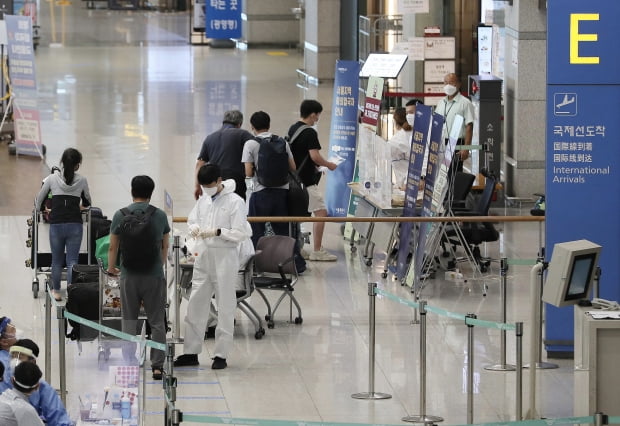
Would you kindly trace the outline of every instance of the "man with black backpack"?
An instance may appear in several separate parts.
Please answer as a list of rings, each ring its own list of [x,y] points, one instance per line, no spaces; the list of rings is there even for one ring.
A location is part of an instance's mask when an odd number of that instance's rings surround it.
[[[166,214],[161,210],[149,204],[155,186],[154,182],[149,176],[141,175],[133,178],[131,182],[131,191],[133,203],[115,213],[111,224],[110,243],[108,254],[108,272],[115,275],[120,272],[121,303],[122,309],[122,330],[130,334],[137,334],[138,315],[142,303],[150,327],[152,340],[165,344],[166,336],[165,311],[166,297],[166,286],[163,267],[168,251],[170,228]],[[161,380],[165,352],[151,348],[150,355],[153,379]],[[133,359],[135,355],[135,344],[123,346],[123,355],[125,359]],[[120,248],[121,269],[114,268]]]
[[[253,178],[253,192],[249,201],[248,217],[257,216],[288,216],[288,172],[296,169],[292,154],[286,141],[279,136],[269,133],[270,123],[270,116],[265,111],[258,111],[252,115],[250,121],[255,138],[246,142],[243,149],[242,160],[245,165],[246,176]],[[255,247],[259,238],[265,234],[265,223],[252,222],[252,240]],[[287,222],[272,222],[271,227],[276,235],[289,235]]]

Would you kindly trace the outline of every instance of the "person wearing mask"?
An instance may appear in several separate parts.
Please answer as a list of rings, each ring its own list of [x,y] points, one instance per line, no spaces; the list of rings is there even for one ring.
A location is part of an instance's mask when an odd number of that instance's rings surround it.
[[[217,302],[217,325],[215,331],[215,345],[212,369],[222,369],[227,367],[227,359],[233,345],[234,317],[236,305],[236,290],[234,285],[239,267],[239,245],[251,237],[252,231],[247,219],[245,202],[235,192],[235,181],[231,179],[223,181],[220,168],[216,165],[210,164],[201,167],[197,175],[203,194],[189,214],[188,221],[191,238],[204,240],[204,249],[194,260],[192,283],[198,289],[191,294],[185,319],[184,354],[175,359],[174,366],[193,366],[199,364],[198,355],[202,352],[203,338],[207,325],[210,310],[204,308],[210,304],[214,294]]]
[[[91,201],[87,179],[77,173],[82,161],[82,155],[76,148],[68,148],[63,152],[60,162],[62,170],[54,172],[44,179],[42,187],[36,199],[36,205],[40,210],[51,191],[51,203],[49,236],[52,259],[51,272],[51,294],[58,301],[62,299],[60,294],[62,269],[65,264],[67,268],[67,282],[71,283],[73,265],[78,263],[78,258],[82,240],[83,230],[81,209],[91,205]]]
[[[444,124],[442,137],[447,145],[448,139],[453,130],[453,125],[456,115],[461,115],[464,119],[462,125],[458,132],[458,136],[457,145],[471,145],[473,133],[474,109],[471,101],[460,93],[461,84],[460,79],[455,73],[449,73],[444,78],[444,92],[447,96],[440,100],[434,111],[444,117]],[[469,150],[456,150],[452,162],[450,170],[459,171],[463,171],[463,163],[469,156]]]
[[[416,105],[421,104],[423,104],[423,102],[416,98],[414,98],[410,100],[405,104],[406,118],[406,119],[410,126],[413,127],[415,117]]]
[[[323,195],[317,187],[322,173],[317,172],[317,167],[323,166],[332,171],[337,168],[337,164],[327,160],[320,153],[321,148],[316,127],[323,109],[322,105],[318,101],[306,99],[300,104],[300,119],[289,128],[288,134],[295,163],[299,165],[298,176],[307,189],[309,196],[308,211],[316,217],[328,217]],[[307,258],[312,261],[336,261],[338,257],[323,249],[322,244],[325,222],[314,222],[313,227],[313,250]],[[301,126],[311,126],[300,132],[293,141],[293,137]]]
[[[236,186],[235,192],[245,201],[246,195],[246,189],[244,165],[241,160],[243,149],[245,142],[253,138],[252,134],[246,130],[240,129],[244,118],[241,111],[234,110],[224,112],[222,127],[218,130],[208,135],[203,143],[197,160],[195,169],[196,175],[202,166],[206,164],[217,164],[222,171],[222,180],[234,179]],[[201,187],[196,178],[194,196],[197,201],[201,194]]]
[[[0,362],[5,367],[3,376],[3,380],[0,384],[0,393],[9,387],[11,382],[11,373],[9,368],[11,356],[9,351],[10,347],[14,345],[17,340],[16,335],[17,331],[15,326],[9,317],[4,316],[0,318]]]
[[[165,264],[168,251],[170,227],[166,213],[162,210],[149,204],[156,184],[149,176],[140,175],[132,178],[131,183],[132,204],[115,212],[110,229],[110,243],[108,251],[108,273],[112,275],[120,275],[122,318],[122,327],[123,331],[134,335],[138,333],[138,317],[142,305],[151,329],[152,340],[163,344],[166,340],[165,309],[167,292],[163,266]],[[153,380],[162,380],[165,352],[151,347],[150,357]],[[134,220],[143,220],[148,215],[148,225],[137,235],[129,235],[130,223]],[[124,358],[127,362],[136,363],[135,353],[136,343],[126,343],[122,349]],[[121,269],[115,268],[120,247],[121,251]]]
[[[44,424],[37,413],[35,409],[28,401],[28,397],[37,391],[42,374],[38,366],[32,363],[22,363],[16,367],[11,378],[12,388],[5,390],[0,396],[0,424],[4,426],[41,426]]]
[[[70,426],[74,424],[70,418],[56,390],[48,383],[44,380],[40,378],[37,388],[28,394],[28,401],[36,411],[41,418],[48,424],[58,426]],[[10,358],[8,371],[9,377],[17,371],[17,368],[23,364],[35,364],[39,355],[39,347],[35,342],[29,339],[19,339],[9,348]],[[14,387],[14,383],[9,378],[8,382],[1,384],[9,388]]]

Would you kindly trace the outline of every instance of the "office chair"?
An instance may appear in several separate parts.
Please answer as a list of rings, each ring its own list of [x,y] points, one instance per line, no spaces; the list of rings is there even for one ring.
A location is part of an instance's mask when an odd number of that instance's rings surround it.
[[[254,284],[258,293],[263,299],[267,307],[267,314],[265,318],[269,329],[274,327],[274,316],[278,307],[286,296],[290,298],[289,320],[293,323],[292,312],[292,304],[296,305],[298,315],[294,320],[295,325],[303,322],[300,305],[293,294],[294,286],[298,279],[298,275],[294,260],[294,252],[296,240],[287,236],[273,235],[261,237],[257,244],[254,261],[257,274],[254,278]],[[282,292],[272,309],[271,305],[264,293],[265,290],[273,290]]]
[[[459,225],[455,224],[447,227],[442,241],[443,253],[444,258],[450,256],[446,248],[446,244],[451,244],[454,251],[458,245],[464,246],[467,253],[478,266],[481,272],[487,272],[491,260],[482,258],[480,251],[479,245],[485,242],[493,242],[499,240],[499,233],[491,222],[466,222]],[[453,210],[455,216],[488,216],[489,210],[496,184],[496,178],[491,175],[486,175],[486,180],[484,189],[480,197],[476,208],[472,210],[454,209]],[[456,258],[448,264],[450,270],[456,263]]]

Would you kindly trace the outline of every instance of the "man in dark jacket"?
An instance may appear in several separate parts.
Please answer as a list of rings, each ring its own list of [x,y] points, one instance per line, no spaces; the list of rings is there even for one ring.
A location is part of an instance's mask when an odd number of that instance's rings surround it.
[[[234,179],[236,186],[235,192],[245,200],[246,194],[245,174],[244,165],[241,161],[242,153],[244,145],[247,140],[253,139],[253,135],[249,132],[240,128],[243,122],[243,114],[237,110],[233,110],[224,112],[223,124],[222,128],[207,136],[202,145],[200,153],[196,162],[195,175],[196,176],[200,168],[207,163],[219,165],[221,171],[223,180],[230,179]],[[196,201],[202,193],[200,185],[195,178],[195,190],[194,194]]]

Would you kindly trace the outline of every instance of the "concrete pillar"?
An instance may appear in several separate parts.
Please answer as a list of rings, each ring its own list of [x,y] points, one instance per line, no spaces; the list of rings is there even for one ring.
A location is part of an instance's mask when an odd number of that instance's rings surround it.
[[[504,118],[505,123],[504,132],[505,136],[504,151],[509,161],[505,169],[506,195],[528,197],[537,192],[545,192],[545,137],[546,115],[545,109],[546,89],[546,11],[539,8],[539,0],[513,0],[513,5],[506,7],[505,25],[506,24],[504,76],[506,88]]]
[[[335,62],[339,59],[340,51],[340,0],[313,0],[305,2],[305,32],[304,55],[304,70],[308,75],[321,81],[334,79]]]

